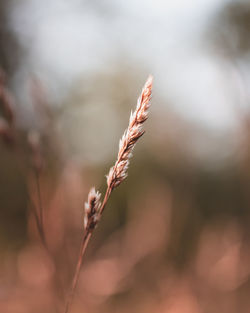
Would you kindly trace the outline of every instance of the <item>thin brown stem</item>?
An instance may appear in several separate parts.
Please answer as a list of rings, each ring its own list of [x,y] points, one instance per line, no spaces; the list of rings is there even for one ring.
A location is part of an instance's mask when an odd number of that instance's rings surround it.
[[[112,190],[113,189],[109,186],[106,191],[103,202],[102,203],[99,213],[99,220],[104,210],[110,195]]]
[[[46,242],[44,230],[43,213],[44,215],[43,209],[41,193],[40,182],[40,178],[39,171],[35,170],[35,177],[36,185],[38,200],[38,206],[39,226],[39,230],[42,242],[43,242],[46,247]]]
[[[43,241],[43,239],[41,227],[38,214],[37,215],[37,211],[34,204],[30,198],[29,196],[28,199],[30,204],[30,208],[32,212],[33,213],[35,218],[36,224],[41,240]],[[43,243],[45,244],[44,241]]]
[[[75,291],[79,278],[81,266],[82,264],[84,255],[89,241],[92,235],[93,231],[94,230],[86,229],[82,240],[79,255],[77,262],[75,271],[70,291],[67,300],[64,313],[68,313],[70,310],[72,304]],[[98,216],[98,221],[101,217],[108,200],[112,190],[110,187],[108,187],[105,194]]]
[[[84,254],[86,250],[87,246],[92,234],[92,232],[86,232],[84,236],[83,237],[80,249],[79,255],[76,266],[74,277],[72,283],[72,284],[68,297],[66,304],[65,311],[63,312],[68,313],[70,309],[72,304],[75,291],[79,277],[81,267]]]

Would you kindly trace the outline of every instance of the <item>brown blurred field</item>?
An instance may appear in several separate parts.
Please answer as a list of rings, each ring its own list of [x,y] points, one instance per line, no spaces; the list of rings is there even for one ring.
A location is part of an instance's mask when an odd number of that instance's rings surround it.
[[[206,125],[203,121],[190,118],[192,106],[182,111],[177,109],[178,97],[171,97],[171,74],[161,75],[142,58],[141,63],[124,53],[114,58],[107,68],[81,73],[67,80],[67,87],[51,83],[55,77],[51,68],[51,81],[44,79],[44,73],[32,69],[33,59],[10,23],[9,12],[17,7],[17,1],[0,1],[0,260],[0,313],[42,313],[63,312],[68,290],[72,279],[80,245],[83,227],[83,209],[90,187],[95,186],[103,194],[105,190],[105,177],[116,158],[119,139],[127,125],[130,111],[135,107],[137,97],[147,76],[151,71],[155,78],[150,116],[145,126],[146,133],[135,148],[126,181],[114,191],[86,252],[71,312],[76,313],[166,313],[250,313],[250,115],[249,106],[250,6],[247,1],[228,1],[210,18],[198,44],[212,56],[221,74],[219,84],[223,84],[227,107],[233,117],[233,126],[223,128]],[[80,4],[92,9],[98,19],[112,19],[112,4],[104,9],[96,0],[93,4],[84,1]],[[199,93],[201,102],[213,96],[210,91],[200,96],[198,78],[186,87],[180,83],[177,87],[177,95],[185,97],[185,87],[192,93]],[[42,242],[34,212],[38,212],[41,205],[44,211],[44,228],[46,245]],[[4,95],[8,95],[13,117],[6,107]],[[41,194],[39,199],[38,180]],[[25,73],[25,66],[30,66]]]

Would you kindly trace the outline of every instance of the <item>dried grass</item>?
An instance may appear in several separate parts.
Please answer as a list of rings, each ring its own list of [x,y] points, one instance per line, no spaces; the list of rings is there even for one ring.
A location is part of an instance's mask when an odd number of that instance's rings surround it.
[[[152,89],[153,77],[149,76],[138,99],[135,111],[131,113],[128,127],[125,131],[120,141],[117,159],[114,165],[110,170],[107,176],[107,189],[103,201],[100,203],[101,194],[92,187],[88,195],[88,200],[85,204],[84,228],[84,232],[80,249],[80,253],[78,259],[73,279],[71,288],[69,292],[65,308],[65,313],[68,313],[70,310],[79,276],[83,258],[86,248],[93,232],[101,217],[108,200],[112,191],[124,181],[128,174],[129,160],[132,156],[132,152],[138,139],[145,133],[142,130],[143,123],[147,120],[150,103]]]

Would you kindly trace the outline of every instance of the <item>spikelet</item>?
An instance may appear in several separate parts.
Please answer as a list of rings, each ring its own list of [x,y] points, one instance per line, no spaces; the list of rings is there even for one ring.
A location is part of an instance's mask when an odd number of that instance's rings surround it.
[[[88,196],[88,200],[85,204],[84,215],[84,226],[85,230],[92,231],[95,227],[98,221],[98,215],[101,203],[100,204],[100,200],[101,194],[97,191],[96,191],[94,187],[92,187],[89,192]]]
[[[118,186],[127,176],[127,172],[129,164],[129,160],[132,155],[132,151],[135,145],[138,140],[144,133],[142,130],[142,124],[147,120],[150,103],[152,87],[153,77],[149,76],[148,80],[146,82],[138,99],[136,108],[134,112],[131,112],[128,128],[125,131],[119,143],[119,149],[116,163],[110,170],[107,176],[107,184],[110,189],[111,190]]]
[[[147,119],[150,102],[153,78],[150,75],[138,99],[136,108],[134,112],[131,112],[128,129],[124,133],[119,143],[119,149],[116,163],[110,170],[107,176],[107,188],[102,202],[100,202],[101,194],[93,188],[89,191],[88,200],[85,204],[84,225],[84,234],[76,267],[71,287],[66,304],[64,313],[68,313],[70,310],[79,276],[83,258],[88,243],[93,231],[102,215],[111,193],[113,189],[119,185],[127,176],[127,172],[129,164],[129,160],[132,155],[132,151],[137,141],[144,133],[142,130],[142,125]]]

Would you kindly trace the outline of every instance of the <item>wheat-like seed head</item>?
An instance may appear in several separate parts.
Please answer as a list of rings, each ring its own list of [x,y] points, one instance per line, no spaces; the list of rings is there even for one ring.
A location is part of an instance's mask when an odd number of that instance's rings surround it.
[[[125,131],[119,143],[119,149],[116,163],[110,170],[107,176],[107,184],[110,189],[111,190],[118,186],[127,176],[127,172],[129,164],[129,160],[132,155],[132,151],[135,145],[138,140],[144,133],[142,130],[142,124],[147,120],[148,116],[148,112],[150,104],[151,94],[152,89],[153,77],[149,76],[148,80],[146,82],[138,99],[136,108],[134,112],[131,112],[128,128]]]
[[[138,100],[136,108],[131,114],[128,127],[121,139],[119,145],[119,149],[116,163],[110,170],[107,176],[107,188],[102,202],[100,202],[100,193],[93,188],[89,191],[88,200],[85,204],[84,219],[84,234],[77,264],[71,287],[65,308],[65,313],[68,313],[70,309],[80,272],[82,260],[93,231],[101,217],[108,200],[113,189],[119,185],[126,177],[129,163],[129,159],[132,155],[132,151],[137,141],[144,133],[142,130],[142,125],[146,120],[148,116],[148,111],[150,104],[149,102],[151,97],[152,83],[153,79],[151,75],[147,81]]]
[[[84,228],[89,230],[89,231],[94,229],[98,221],[98,215],[101,203],[100,204],[100,200],[101,194],[97,191],[96,191],[94,187],[92,187],[89,192],[88,196],[88,200],[85,204],[84,217]]]

